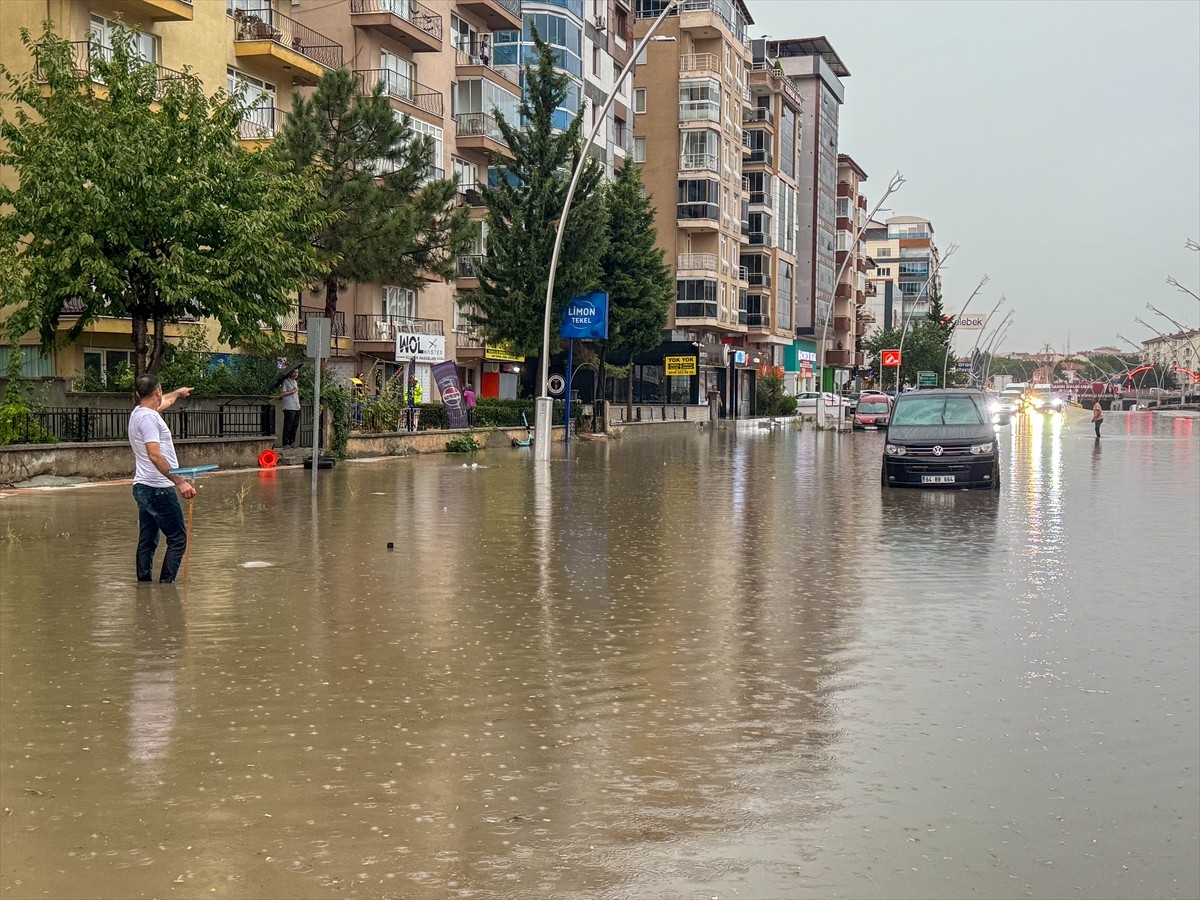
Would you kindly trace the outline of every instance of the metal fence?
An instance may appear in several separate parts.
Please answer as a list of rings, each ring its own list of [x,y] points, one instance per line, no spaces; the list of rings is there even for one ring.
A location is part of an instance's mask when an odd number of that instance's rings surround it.
[[[128,425],[131,409],[99,409],[52,407],[19,416],[13,421],[18,443],[74,442],[78,443],[128,440]],[[167,410],[162,416],[170,428],[174,439],[244,437],[273,437],[276,432],[275,406],[269,403],[233,401],[215,410]]]

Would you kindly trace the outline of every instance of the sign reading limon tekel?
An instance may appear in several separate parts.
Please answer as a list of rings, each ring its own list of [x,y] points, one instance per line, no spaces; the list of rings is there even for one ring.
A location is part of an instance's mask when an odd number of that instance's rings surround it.
[[[607,292],[595,292],[573,298],[564,311],[559,337],[566,339],[605,340],[608,336],[608,304],[609,296]]]
[[[664,374],[669,377],[672,376],[691,376],[697,374],[697,358],[693,356],[666,356],[664,359]]]

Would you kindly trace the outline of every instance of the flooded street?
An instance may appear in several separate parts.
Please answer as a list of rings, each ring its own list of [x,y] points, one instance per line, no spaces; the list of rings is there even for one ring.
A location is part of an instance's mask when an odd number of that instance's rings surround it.
[[[881,435],[767,429],[652,437],[572,447],[572,457],[535,467],[527,449],[480,453],[473,469],[455,455],[342,463],[321,474],[315,508],[305,470],[217,474],[200,480],[190,555],[177,587],[135,585],[133,563],[137,516],[129,485],[9,493],[0,500],[0,895],[7,897],[1194,897],[1200,894],[1200,418],[1111,414],[1097,446],[1083,411],[1001,427],[1003,487],[998,494],[880,490]]]

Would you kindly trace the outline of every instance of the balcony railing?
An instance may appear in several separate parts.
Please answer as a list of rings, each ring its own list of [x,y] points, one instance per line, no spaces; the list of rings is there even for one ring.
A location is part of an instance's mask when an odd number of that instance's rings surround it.
[[[751,190],[749,197],[749,203],[753,205],[761,205],[769,208],[773,207],[773,194],[770,190],[758,191]]]
[[[710,53],[699,53],[681,55],[679,68],[680,72],[709,72],[721,74],[722,70],[718,56]]]
[[[371,91],[379,83],[384,84],[384,93],[388,96],[406,103],[416,108],[439,117],[443,114],[443,95],[439,92],[399,73],[388,69],[355,70],[366,91]]]
[[[749,270],[745,267],[738,267],[738,281],[744,283],[749,283]]]
[[[82,299],[74,298],[63,301],[60,314],[60,318],[77,318],[84,313],[84,302]],[[199,321],[194,315],[188,314],[183,314],[173,321],[187,323]],[[130,318],[126,316],[113,316],[101,315],[101,318]]]
[[[483,349],[486,345],[486,341],[475,331],[471,329],[461,328],[456,328],[454,332],[456,348],[463,349]]]
[[[743,110],[742,123],[767,123],[769,124],[773,122],[772,113],[770,109],[754,107]]]
[[[679,122],[703,121],[720,122],[720,105],[718,101],[682,101],[679,105]]]
[[[393,341],[397,332],[401,332],[432,335],[444,335],[444,325],[443,320],[397,316],[356,314],[354,318],[354,339],[360,341]]]
[[[772,247],[774,246],[774,238],[772,232],[758,231],[751,231],[748,233],[749,243],[753,245]]]
[[[764,61],[753,63],[751,72],[765,72],[773,82],[772,86],[776,87],[798,107],[802,105],[802,100],[799,90],[786,75],[776,72],[772,63]]]
[[[325,317],[325,308],[303,306],[279,318],[279,327],[286,332],[302,333],[307,331],[307,322],[310,317]],[[346,337],[347,333],[345,313],[339,310],[334,313],[331,325],[331,337],[336,338]]]
[[[680,169],[684,171],[692,171],[703,170],[719,172],[719,158],[717,154],[703,153],[683,153],[680,160]]]
[[[259,106],[247,110],[246,114],[239,124],[239,140],[270,140],[277,136],[287,115],[284,111],[272,106],[267,107]]]
[[[772,278],[770,272],[753,271],[749,273],[749,285],[753,287],[770,287],[772,283]]]
[[[698,219],[705,220],[718,220],[720,216],[719,205],[714,203],[682,203],[677,205],[677,220],[686,220]]]
[[[461,255],[456,258],[457,278],[478,278],[486,255],[480,254],[471,254],[469,255]]]
[[[685,0],[670,11],[669,16],[678,16],[683,12],[710,12],[715,14],[743,45],[748,45],[747,24],[740,14],[736,14],[736,19],[731,20],[729,14],[732,10],[733,4],[716,0]],[[643,0],[636,5],[635,17],[639,19],[657,18],[666,6],[666,0]]]
[[[493,65],[490,55],[485,63],[484,57],[478,53],[459,48],[455,50],[456,56],[456,66],[478,66],[486,68],[494,72],[512,84],[514,88],[519,88],[520,80],[520,67],[515,65]]]
[[[719,260],[716,254],[708,253],[684,253],[677,256],[676,270],[693,270],[718,271]]]
[[[505,138],[499,128],[497,121],[491,115],[480,112],[458,113],[455,117],[457,137],[465,137],[480,136],[489,138],[502,144],[506,144]]]
[[[763,147],[759,148],[744,147],[744,151],[745,161],[750,164],[764,164],[771,165],[773,161],[773,154],[771,149]]]
[[[432,37],[440,41],[443,35],[443,21],[441,16],[427,9],[415,0],[350,0],[350,10],[352,14],[365,13],[389,13],[409,22]]]
[[[717,302],[676,302],[675,307],[675,319],[698,318],[717,319]]]
[[[88,39],[88,40],[70,42],[73,72],[79,80],[87,79],[97,84],[104,84],[93,62],[94,58],[102,61],[111,63],[113,59],[113,48]],[[183,73],[152,62],[156,69],[157,75],[156,80],[155,99],[161,99],[170,81],[184,77]],[[39,70],[39,80],[45,80]]]
[[[237,8],[232,11],[235,24],[235,41],[268,40],[293,50],[329,69],[341,68],[343,61],[343,49],[340,44],[304,25],[268,7],[244,10]]]
[[[752,328],[767,329],[771,329],[770,313],[752,312],[745,312],[740,315],[744,318],[744,324]]]

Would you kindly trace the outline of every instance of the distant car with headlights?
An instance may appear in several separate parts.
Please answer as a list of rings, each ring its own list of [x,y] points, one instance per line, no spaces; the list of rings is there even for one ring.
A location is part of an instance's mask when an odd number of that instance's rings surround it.
[[[902,486],[1000,489],[999,449],[987,396],[978,389],[940,389],[918,391],[902,394],[897,399],[891,413],[882,461],[881,482],[884,487]]]
[[[853,416],[853,429],[865,430],[871,428],[886,428],[890,417],[892,402],[891,398],[883,394],[868,394],[864,393],[860,397]]]

